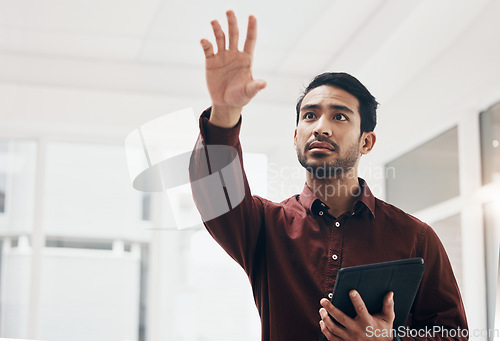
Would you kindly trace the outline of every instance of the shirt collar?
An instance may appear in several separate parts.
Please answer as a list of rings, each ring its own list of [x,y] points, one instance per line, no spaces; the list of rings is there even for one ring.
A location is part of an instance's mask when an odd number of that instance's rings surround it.
[[[314,193],[310,187],[305,183],[303,190],[299,197],[299,201],[301,204],[303,206],[314,214],[319,215],[323,215],[322,211],[323,212],[329,208],[326,204],[321,201]],[[359,183],[362,189],[361,194],[358,199],[355,203],[353,209],[353,213],[356,213],[361,210],[362,206],[367,207],[372,215],[375,216],[375,198],[364,179],[358,178]]]

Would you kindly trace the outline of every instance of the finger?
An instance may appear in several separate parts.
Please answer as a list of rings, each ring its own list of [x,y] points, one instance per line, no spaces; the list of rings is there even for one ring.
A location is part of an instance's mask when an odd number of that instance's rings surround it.
[[[253,98],[259,91],[265,88],[266,84],[266,82],[262,80],[253,80],[247,84],[246,89],[246,94],[249,98]]]
[[[244,47],[244,52],[248,53],[252,55],[253,54],[257,36],[257,22],[255,17],[251,16],[250,15],[248,21],[247,34],[246,39]]]
[[[328,341],[332,341],[343,340],[338,337],[334,335],[329,331],[324,322],[324,321],[321,320],[319,323],[320,324],[320,328],[322,332],[327,339]]]
[[[362,321],[368,322],[371,316],[367,309],[365,304],[358,292],[355,290],[351,290],[349,294],[352,303],[354,307],[357,314]]]
[[[384,317],[384,319],[388,322],[393,323],[395,317],[394,306],[394,293],[391,291],[385,296],[384,301],[382,313]]]
[[[325,308],[321,308],[319,312],[323,323],[331,334],[337,337],[344,338],[348,337],[344,328],[336,324],[335,323],[330,317],[327,312]]]
[[[202,47],[206,58],[209,58],[213,56],[214,54],[213,46],[212,45],[208,40],[204,39],[203,38],[200,42],[200,43]]]
[[[213,20],[211,23],[216,40],[218,50],[217,53],[218,53],[225,50],[225,35],[220,25],[217,20]]]
[[[343,326],[349,329],[353,324],[354,323],[353,319],[348,316],[345,314],[339,309],[334,306],[333,305],[330,301],[324,298],[320,302],[320,303],[328,312],[335,320]]]
[[[329,341],[333,339],[334,336],[333,335],[328,329],[325,324],[323,320],[320,320],[319,324],[320,326],[321,331]]]
[[[238,44],[239,34],[236,17],[233,11],[227,11],[226,16],[227,14],[228,23],[229,45],[229,49],[232,50],[237,50],[238,48]]]

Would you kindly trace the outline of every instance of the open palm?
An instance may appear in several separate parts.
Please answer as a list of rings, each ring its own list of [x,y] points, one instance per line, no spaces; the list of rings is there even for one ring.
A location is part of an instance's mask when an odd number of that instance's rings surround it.
[[[217,48],[217,53],[215,54],[212,44],[206,39],[202,39],[201,42],[206,58],[206,79],[208,88],[214,108],[229,110],[233,109],[241,112],[241,108],[249,102],[266,84],[263,80],[253,80],[251,68],[257,32],[257,24],[256,19],[252,16],[249,17],[246,41],[242,51],[238,50],[238,44],[239,34],[235,14],[231,11],[227,11],[229,44],[226,50],[226,37],[219,23],[215,20],[211,22],[216,40]]]

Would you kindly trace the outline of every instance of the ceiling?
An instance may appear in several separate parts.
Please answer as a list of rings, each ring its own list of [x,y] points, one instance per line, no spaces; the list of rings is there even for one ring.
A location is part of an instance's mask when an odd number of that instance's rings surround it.
[[[291,1],[123,0],[0,0],[0,118],[3,123],[0,133],[6,136],[16,131],[30,135],[75,133],[117,136],[121,139],[139,125],[168,112],[191,106],[197,113],[210,104],[204,81],[204,56],[198,41],[202,38],[213,39],[209,22],[216,17],[225,27],[225,11],[233,8],[239,20],[240,32],[244,32],[247,15],[254,14],[258,20],[258,40],[255,53],[254,76],[268,81],[268,87],[257,96],[245,111],[243,135],[251,149],[290,145],[294,127],[294,107],[298,94],[313,76],[324,71],[345,71],[353,74],[365,84],[380,102],[377,149],[384,158],[390,158],[452,126],[464,115],[483,110],[500,98],[500,0],[329,0]]]

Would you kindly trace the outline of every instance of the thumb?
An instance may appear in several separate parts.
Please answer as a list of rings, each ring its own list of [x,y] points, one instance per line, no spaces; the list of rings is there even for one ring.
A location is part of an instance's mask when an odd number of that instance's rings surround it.
[[[387,321],[392,323],[393,322],[395,317],[394,306],[394,293],[391,291],[385,296],[384,301],[382,313],[387,320]]]
[[[255,96],[258,92],[266,87],[266,82],[263,80],[253,80],[246,84],[246,92],[247,96],[251,98]]]

